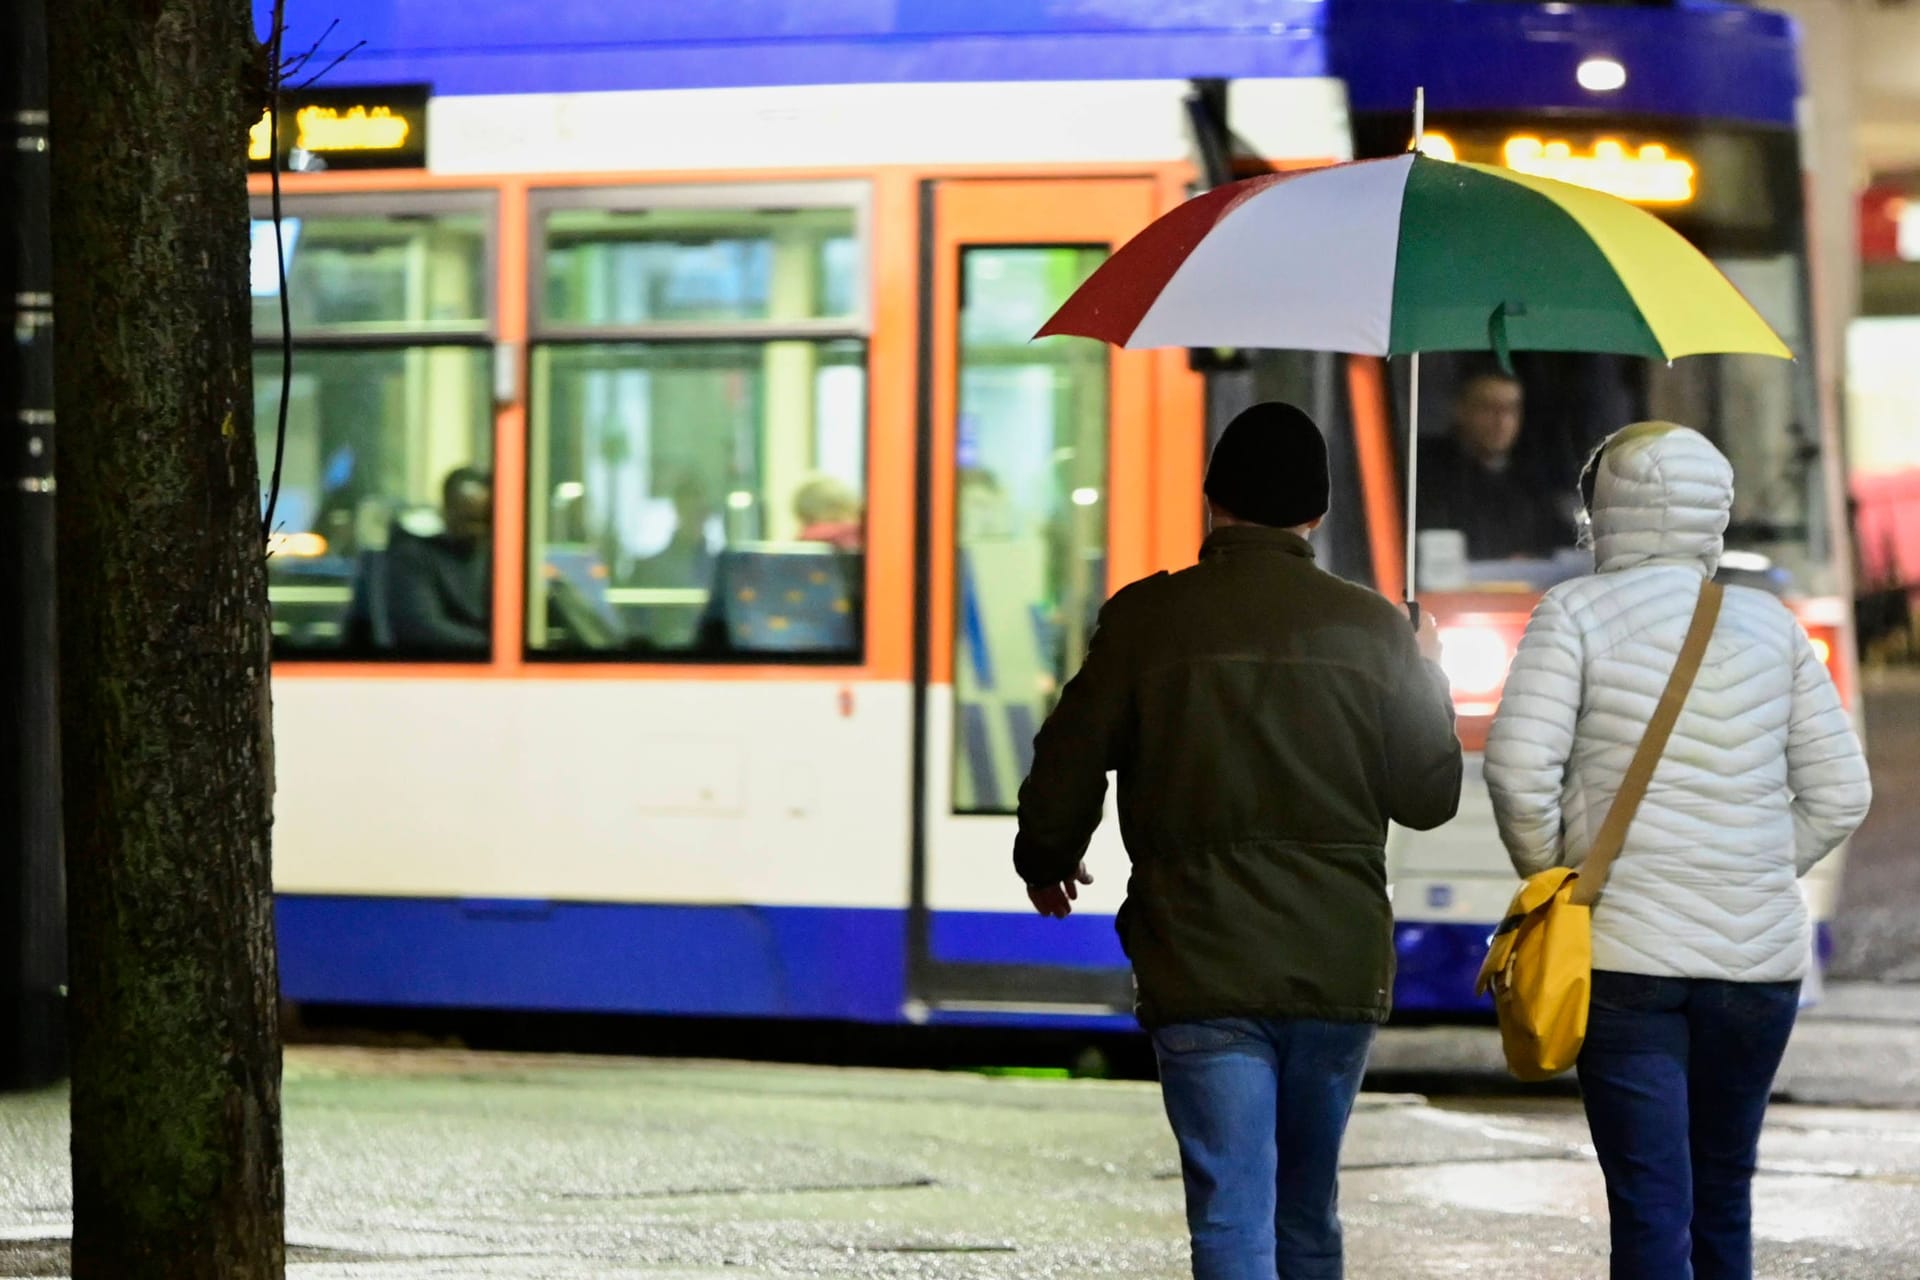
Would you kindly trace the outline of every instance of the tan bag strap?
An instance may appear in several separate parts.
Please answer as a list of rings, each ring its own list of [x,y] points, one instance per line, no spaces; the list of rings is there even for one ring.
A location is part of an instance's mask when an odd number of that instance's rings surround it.
[[[1679,657],[1591,850],[1579,870],[1570,899],[1577,905],[1590,906],[1600,896],[1610,873],[1699,670],[1720,610],[1724,592],[1721,585],[1710,580],[1704,582]]]

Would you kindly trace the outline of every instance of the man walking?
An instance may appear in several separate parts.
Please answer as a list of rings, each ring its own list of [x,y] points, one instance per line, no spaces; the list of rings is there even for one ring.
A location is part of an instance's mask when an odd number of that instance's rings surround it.
[[[1040,913],[1064,918],[1088,873],[1081,859],[1101,818],[1109,771],[1119,774],[1119,821],[1133,869],[1117,928],[1135,973],[1138,1017],[1153,1036],[1167,1113],[1182,1153],[1195,1280],[1339,1280],[1343,1268],[1335,1185],[1339,1150],[1376,1026],[1389,1013],[1394,941],[1383,850],[1389,821],[1424,830],[1451,819],[1459,801],[1462,761],[1431,623],[1416,632],[1399,606],[1317,568],[1307,536],[1329,508],[1326,446],[1311,418],[1289,404],[1265,403],[1241,413],[1218,441],[1205,481],[1212,527],[1196,567],[1135,582],[1106,604],[1083,667],[1040,732],[1020,803],[1015,865]]]

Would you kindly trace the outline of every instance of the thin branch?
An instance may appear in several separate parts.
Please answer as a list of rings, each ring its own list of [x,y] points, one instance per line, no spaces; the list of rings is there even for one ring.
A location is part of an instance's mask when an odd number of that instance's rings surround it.
[[[284,57],[285,0],[275,0],[269,39],[269,115],[271,192],[280,318],[281,381],[270,486],[262,523],[262,537],[270,543],[275,512],[281,490],[288,428],[290,386],[293,357],[293,343],[283,227],[282,191],[279,132],[281,94],[291,76],[303,72],[339,25],[339,19],[332,20],[310,48],[290,58]],[[367,43],[362,39],[340,54],[318,73],[292,87],[296,92],[305,90],[327,75]]]
[[[311,87],[340,65],[354,53],[365,46],[367,42],[362,39],[351,46],[336,57],[324,69],[295,86],[296,90],[304,90]]]
[[[268,499],[262,520],[262,542],[270,541],[275,511],[281,488],[288,424],[289,398],[293,354],[284,239],[279,134],[282,41],[284,36],[285,0],[275,0],[270,37],[269,133],[272,211],[281,324],[281,382],[277,417],[276,440]]]
[[[304,69],[317,55],[327,39],[339,25],[338,19],[334,19],[327,27],[316,41],[304,51],[285,59],[280,68],[283,82]]]

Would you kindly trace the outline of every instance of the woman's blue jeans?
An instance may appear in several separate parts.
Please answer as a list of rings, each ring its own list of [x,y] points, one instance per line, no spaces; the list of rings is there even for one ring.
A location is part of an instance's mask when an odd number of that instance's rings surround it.
[[[1359,1090],[1375,1029],[1372,1024],[1291,1019],[1234,1018],[1163,1026],[1153,1034],[1166,1110],[1180,1148],[1195,1280],[1341,1280],[1342,1238],[1337,1209],[1337,1171],[1341,1142]]]
[[[1592,1137],[1606,1180],[1611,1220],[1612,1280],[1752,1280],[1751,1183],[1767,1101],[1797,1015],[1799,983],[1730,983],[1596,971],[1588,1027],[1577,1069]]]

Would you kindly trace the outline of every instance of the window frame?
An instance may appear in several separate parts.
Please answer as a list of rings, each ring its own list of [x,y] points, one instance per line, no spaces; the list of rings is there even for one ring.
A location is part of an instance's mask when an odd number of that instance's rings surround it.
[[[366,328],[347,333],[302,333],[295,327],[290,336],[295,370],[302,350],[344,353],[456,348],[485,351],[486,381],[490,390],[487,427],[492,469],[498,469],[501,450],[500,390],[503,356],[500,348],[499,275],[500,192],[493,188],[408,192],[300,193],[281,197],[281,218],[316,219],[331,217],[430,217],[467,214],[481,217],[482,255],[480,266],[483,306],[482,324],[477,328]],[[486,652],[470,655],[429,654],[400,651],[369,653],[312,648],[272,653],[273,664],[360,666],[443,665],[467,670],[493,665],[501,656],[491,632]],[[288,337],[278,330],[251,333],[253,358],[279,353]],[[249,198],[250,221],[273,220],[272,196],[252,193]],[[496,521],[489,592],[497,598],[497,587],[490,582],[498,573],[503,531]],[[262,501],[270,483],[270,460],[259,461]]]
[[[645,186],[608,186],[535,189],[528,194],[528,343],[534,343],[818,340],[845,338],[872,341],[872,188],[868,181],[827,181]],[[641,213],[664,209],[725,212],[843,209],[853,212],[856,275],[852,292],[856,307],[850,315],[802,320],[683,323],[667,322],[610,325],[550,324],[540,306],[546,279],[546,223],[550,214],[580,210]]]
[[[292,336],[296,351],[302,347],[382,348],[422,345],[441,346],[494,346],[499,332],[499,193],[489,189],[408,193],[336,193],[291,195],[282,197],[282,218],[315,219],[326,217],[429,217],[464,214],[479,214],[483,228],[481,279],[484,311],[480,327],[434,328],[369,327],[351,332],[302,333],[296,328]],[[251,220],[272,221],[272,198],[258,195],[250,197]],[[279,348],[282,337],[277,331],[264,336],[254,333],[254,348]]]
[[[548,464],[539,452],[552,446],[537,427],[539,398],[546,390],[540,371],[540,350],[584,346],[659,348],[736,343],[762,347],[784,341],[859,343],[862,375],[862,499],[870,503],[873,478],[874,189],[869,179],[608,185],[535,187],[526,196],[526,424],[525,516],[520,531],[524,560],[519,647],[527,664],[584,666],[861,669],[871,660],[872,610],[863,608],[855,649],[831,652],[708,651],[700,649],[650,651],[558,649],[535,646],[532,626],[543,560],[535,543],[535,507]],[[848,315],[801,320],[587,325],[548,322],[542,306],[547,277],[547,225],[551,214],[583,210],[640,213],[662,209],[725,212],[828,209],[852,212],[854,252],[853,309]],[[863,599],[872,599],[872,557],[863,551],[858,574]]]

